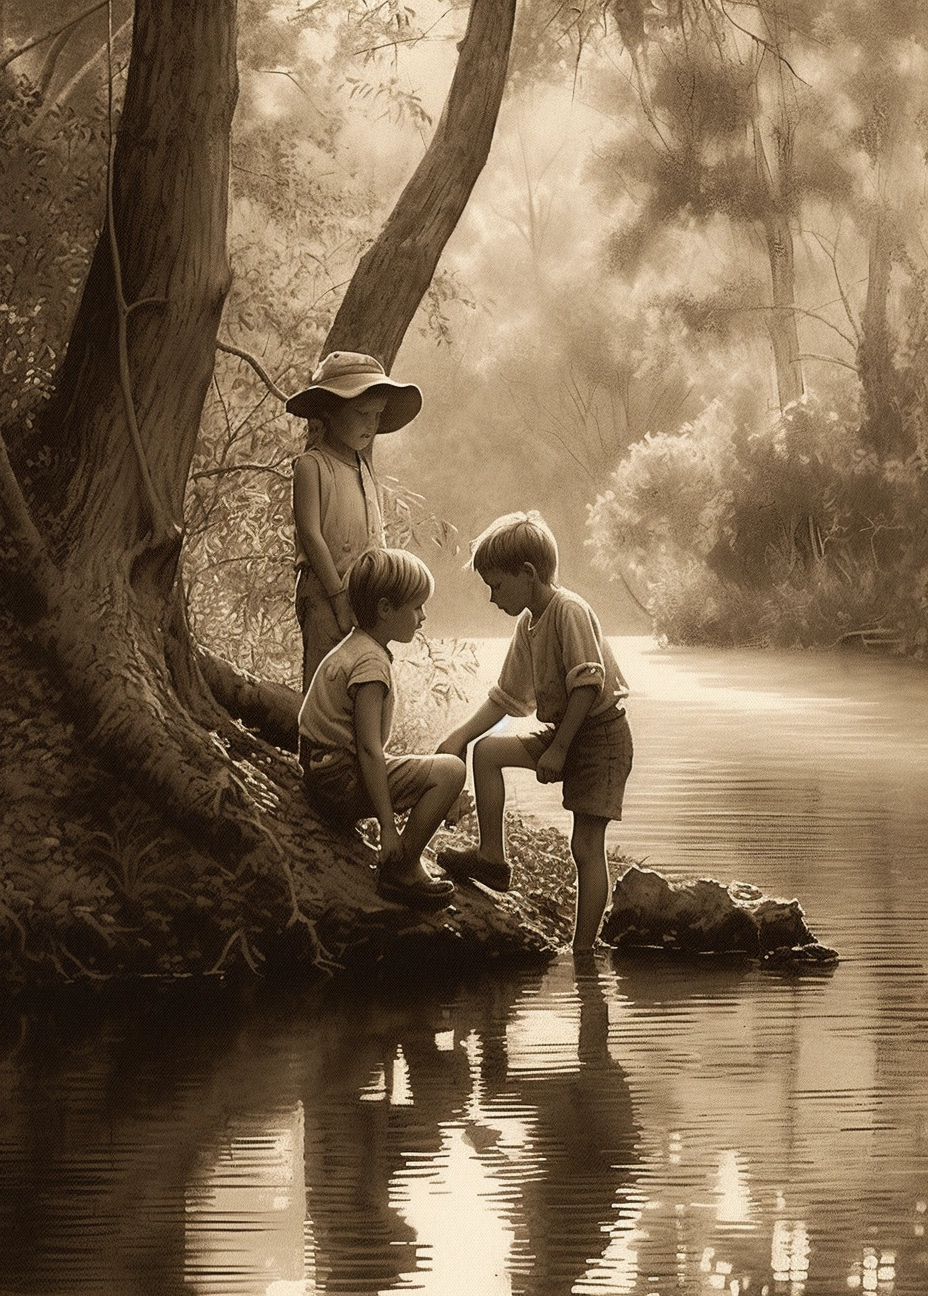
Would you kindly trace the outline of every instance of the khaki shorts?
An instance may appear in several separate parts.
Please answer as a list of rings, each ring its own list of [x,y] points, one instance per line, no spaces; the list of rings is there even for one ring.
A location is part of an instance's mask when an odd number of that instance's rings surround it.
[[[327,819],[341,826],[349,827],[361,819],[375,816],[375,811],[363,782],[359,763],[353,754],[316,747],[302,739],[300,747],[300,759],[304,774],[304,786],[310,802]],[[394,813],[399,814],[411,809],[434,783],[433,771],[436,760],[432,756],[416,755],[398,757],[386,755],[385,759],[388,787]]]
[[[583,724],[568,749],[563,769],[563,807],[569,811],[614,820],[621,820],[625,785],[632,767],[633,749],[631,733],[624,711],[607,713],[606,719],[598,717]],[[553,725],[520,738],[529,754],[536,762],[553,741],[556,731]]]

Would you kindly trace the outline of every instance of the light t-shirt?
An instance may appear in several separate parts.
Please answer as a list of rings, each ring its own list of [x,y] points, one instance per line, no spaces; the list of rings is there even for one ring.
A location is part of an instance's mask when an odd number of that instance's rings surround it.
[[[299,731],[301,736],[321,748],[356,754],[356,741],[354,715],[354,693],[361,684],[381,681],[386,687],[382,716],[382,745],[386,746],[391,730],[395,701],[392,683],[391,653],[361,629],[355,628],[322,659],[314,675],[299,713]]]
[[[587,717],[592,719],[616,707],[629,694],[628,686],[603,635],[595,613],[581,597],[559,587],[543,612],[533,624],[528,608],[520,615],[496,685],[491,688],[489,697],[508,714],[521,717],[535,712],[541,722],[557,725],[563,720],[569,695],[575,688],[594,685],[598,691]]]

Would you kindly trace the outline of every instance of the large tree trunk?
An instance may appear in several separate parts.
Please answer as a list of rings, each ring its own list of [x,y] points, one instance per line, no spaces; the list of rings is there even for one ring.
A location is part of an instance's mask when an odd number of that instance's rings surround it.
[[[345,962],[382,959],[390,949],[448,958],[543,953],[548,943],[511,902],[495,904],[470,887],[454,913],[427,918],[377,900],[367,851],[355,833],[335,838],[307,812],[296,762],[232,720],[231,713],[293,747],[296,695],[266,687],[195,647],[187,628],[179,580],[184,495],[227,288],[226,221],[230,126],[236,99],[235,0],[138,0],[125,101],[112,160],[112,182],[105,228],[95,253],[54,398],[36,431],[15,446],[19,477],[0,453],[0,510],[8,527],[0,561],[9,578],[8,618],[0,628],[1,665],[29,660],[35,696],[66,713],[76,730],[67,784],[132,797],[174,836],[182,871],[177,888],[194,905],[193,882],[216,859],[241,900],[240,926],[223,949],[199,949],[200,963],[223,962],[234,945],[251,965],[261,959],[262,926],[276,927],[290,958],[324,965],[326,948]],[[502,89],[514,1],[475,0],[463,81],[460,69],[432,148],[364,265],[352,304],[338,318],[353,321],[352,342],[391,361],[486,155]],[[492,88],[473,93],[481,46]],[[102,955],[113,948],[112,936],[95,921]],[[48,796],[48,814],[72,814],[66,796],[56,810]],[[15,821],[0,819],[13,851]],[[0,927],[10,915],[0,904]]]
[[[182,535],[183,498],[206,391],[211,378],[216,334],[229,279],[226,238],[229,134],[236,99],[235,0],[139,0],[136,9],[132,59],[115,147],[107,220],[95,253],[57,386],[41,429],[52,467],[31,484],[56,574],[52,612],[41,625],[39,639],[55,662],[82,729],[109,763],[128,771],[138,789],[198,836],[226,850],[254,839],[242,825],[253,816],[203,724],[220,730],[224,720],[195,669],[173,676],[165,652],[165,630],[174,614]]]
[[[359,263],[322,350],[358,350],[377,356],[389,372],[409,324],[427,290],[444,246],[455,228],[488,155],[505,84],[517,0],[473,0],[467,30],[459,48],[458,63],[442,116],[427,152],[397,202],[381,234]]]

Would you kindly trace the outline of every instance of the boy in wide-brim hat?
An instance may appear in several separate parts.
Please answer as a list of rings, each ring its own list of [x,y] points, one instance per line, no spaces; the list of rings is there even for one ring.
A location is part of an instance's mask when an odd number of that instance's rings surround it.
[[[308,420],[310,430],[304,452],[293,462],[293,508],[295,529],[296,611],[303,638],[302,684],[305,693],[321,660],[351,629],[354,623],[346,591],[346,576],[351,564],[364,550],[385,546],[381,494],[372,463],[371,452],[375,435],[399,430],[420,413],[422,393],[415,384],[398,382],[388,376],[377,358],[362,353],[338,351],[326,355],[314,372],[309,386],[286,401],[286,411]]]

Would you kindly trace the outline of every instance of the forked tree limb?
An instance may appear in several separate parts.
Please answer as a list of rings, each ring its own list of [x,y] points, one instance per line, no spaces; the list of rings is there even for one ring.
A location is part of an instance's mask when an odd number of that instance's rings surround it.
[[[458,61],[442,115],[426,153],[404,189],[381,232],[356,268],[322,351],[359,350],[375,355],[389,372],[412,318],[429,286],[444,247],[456,227],[489,154],[507,74],[517,0],[472,0],[466,33],[460,43]]]

